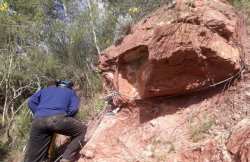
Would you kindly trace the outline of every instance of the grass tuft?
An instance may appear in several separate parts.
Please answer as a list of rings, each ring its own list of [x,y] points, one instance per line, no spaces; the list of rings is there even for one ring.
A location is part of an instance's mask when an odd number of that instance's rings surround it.
[[[212,117],[208,117],[199,125],[200,124],[196,124],[192,122],[189,127],[189,131],[194,142],[198,142],[198,141],[202,140],[204,134],[208,133],[208,132],[212,127],[214,125],[215,119]]]

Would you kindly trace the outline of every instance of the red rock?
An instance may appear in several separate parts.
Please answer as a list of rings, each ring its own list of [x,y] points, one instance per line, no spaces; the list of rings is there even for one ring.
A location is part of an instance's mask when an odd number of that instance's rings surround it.
[[[247,162],[250,161],[250,119],[248,118],[246,118],[238,123],[232,130],[231,136],[229,138],[227,145],[228,150],[234,155],[235,155],[236,160],[243,162]]]
[[[174,3],[160,8],[143,20],[132,29],[132,33],[124,37],[122,42],[118,45],[113,45],[103,51],[100,57],[98,65],[108,82],[111,83],[112,88],[121,95],[116,101],[124,100],[122,98],[133,99],[140,99],[158,96],[182,94],[195,91],[222,81],[236,74],[241,69],[241,59],[242,49],[237,45],[241,43],[243,35],[241,31],[242,24],[242,20],[233,8],[228,2],[199,0],[191,2],[189,1],[179,0]]]
[[[120,44],[113,45],[103,51],[99,60],[98,66],[107,80],[108,87],[121,94],[114,98],[116,104],[127,103],[127,109],[122,109],[116,116],[106,116],[100,123],[81,152],[83,156],[79,161],[106,161],[111,162],[122,161],[150,161],[154,162],[165,161],[181,161],[185,162],[202,161],[230,162],[234,160],[234,155],[243,161],[249,157],[249,142],[236,141],[243,145],[241,146],[234,143],[233,132],[227,145],[228,133],[224,130],[215,137],[211,137],[211,141],[202,141],[202,147],[192,148],[189,132],[189,125],[190,117],[197,113],[205,115],[210,111],[216,111],[219,104],[210,104],[214,101],[218,100],[217,96],[205,101],[200,92],[197,96],[188,95],[173,99],[155,100],[155,104],[145,100],[136,101],[133,107],[130,101],[136,98],[141,99],[157,96],[168,95],[175,95],[195,91],[221,81],[236,74],[241,67],[241,58],[242,50],[238,45],[243,40],[242,27],[242,20],[233,8],[226,0],[220,1],[197,0],[192,2],[188,0],[178,0],[174,3],[160,8],[143,20],[133,28],[131,33],[123,38]],[[173,145],[172,152],[165,149],[169,142]],[[204,100],[205,104],[199,103]],[[208,107],[209,111],[205,111]]]

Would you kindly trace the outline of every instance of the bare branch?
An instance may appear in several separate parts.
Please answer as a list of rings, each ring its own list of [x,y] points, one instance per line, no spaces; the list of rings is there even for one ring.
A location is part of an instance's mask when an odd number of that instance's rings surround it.
[[[13,112],[10,119],[8,123],[8,126],[6,128],[6,132],[4,136],[6,138],[7,136],[7,140],[8,142],[11,138],[10,133],[10,129],[12,125],[15,120],[15,118],[17,114],[21,109],[27,102],[28,99],[27,99],[16,109],[18,110],[14,111]]]
[[[5,100],[3,109],[2,120],[2,125],[6,124],[5,123],[5,116],[9,116],[8,115],[7,111],[8,107],[9,91],[9,84],[11,83],[9,83],[11,71],[12,69],[14,56],[12,52],[9,57],[9,63],[7,75],[5,79]]]
[[[39,77],[37,77],[39,76],[35,74],[34,76],[36,77],[37,81],[36,83],[38,87],[37,89],[41,89],[41,82]]]
[[[5,75],[7,74],[4,74],[2,80],[0,81],[0,85],[1,87],[5,79]]]

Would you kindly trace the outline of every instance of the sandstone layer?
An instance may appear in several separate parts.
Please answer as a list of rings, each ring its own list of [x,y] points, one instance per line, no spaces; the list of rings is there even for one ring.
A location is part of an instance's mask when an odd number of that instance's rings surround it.
[[[177,95],[196,91],[215,84],[233,76],[240,70],[242,62],[241,56],[242,54],[242,49],[240,45],[243,39],[242,20],[232,6],[227,2],[216,0],[200,0],[192,1],[178,0],[160,8],[140,22],[132,29],[131,33],[124,37],[119,44],[115,44],[104,50],[101,54],[98,65],[111,88],[123,97],[132,99],[141,99],[166,95]]]

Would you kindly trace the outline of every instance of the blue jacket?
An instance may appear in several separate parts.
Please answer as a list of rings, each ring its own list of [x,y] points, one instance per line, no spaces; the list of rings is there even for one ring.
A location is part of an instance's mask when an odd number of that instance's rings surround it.
[[[34,118],[44,116],[49,116],[58,114],[62,114],[66,116],[73,117],[78,111],[78,107],[79,103],[78,98],[75,92],[72,90],[68,88],[62,87],[49,87],[42,89],[37,92],[31,96],[28,100],[28,105],[30,109],[33,113],[34,114]]]

